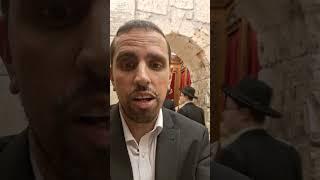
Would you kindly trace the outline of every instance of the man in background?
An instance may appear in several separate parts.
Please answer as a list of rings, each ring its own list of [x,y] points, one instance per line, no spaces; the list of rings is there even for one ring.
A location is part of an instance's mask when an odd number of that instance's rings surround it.
[[[228,143],[223,146],[221,151],[216,158],[218,162],[239,172],[255,180],[302,180],[302,173],[301,162],[299,154],[293,146],[278,140],[269,135],[264,128],[266,115],[275,118],[280,118],[281,114],[270,107],[272,96],[272,88],[262,81],[250,78],[246,78],[241,81],[234,88],[228,87],[223,89],[226,96],[226,102],[223,114],[223,127],[232,135],[227,141]]]
[[[195,95],[195,90],[193,87],[187,86],[181,90],[181,93],[179,101],[179,109],[176,111],[179,113],[199,123],[203,125],[205,125],[204,113],[203,109],[195,105],[193,101],[194,98],[198,99],[197,98]]]
[[[170,110],[175,111],[175,105],[173,100],[168,97],[169,93],[170,95],[170,90],[168,90],[167,93],[167,95],[163,104],[163,108],[164,107]]]

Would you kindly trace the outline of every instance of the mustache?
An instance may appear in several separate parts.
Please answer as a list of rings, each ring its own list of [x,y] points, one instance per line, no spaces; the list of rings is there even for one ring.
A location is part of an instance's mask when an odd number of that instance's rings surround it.
[[[145,95],[149,95],[155,98],[158,98],[159,94],[156,90],[153,89],[148,86],[137,85],[134,90],[130,93],[129,92],[129,97],[133,98],[134,97],[138,95],[139,94],[143,93]]]
[[[93,80],[91,79],[87,79],[77,83],[77,84],[67,90],[65,94],[57,98],[56,107],[57,111],[64,112],[68,111],[71,105],[75,103],[75,102],[79,102],[79,100],[85,100],[98,94],[106,96],[105,97],[105,104],[104,106],[108,112],[109,108],[110,110],[109,95],[110,89],[110,85],[109,81],[102,81],[98,79]]]

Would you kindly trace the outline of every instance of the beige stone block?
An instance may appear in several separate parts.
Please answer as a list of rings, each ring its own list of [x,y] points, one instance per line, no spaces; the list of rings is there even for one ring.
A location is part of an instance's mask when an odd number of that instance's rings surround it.
[[[182,24],[182,22],[185,18],[186,14],[186,10],[178,9],[173,7],[171,8],[170,9],[170,22],[171,30],[174,32],[178,32],[178,31],[180,28]]]
[[[110,35],[115,35],[118,28],[126,22],[130,20],[134,19],[135,9],[135,0],[111,0],[110,3]]]
[[[183,20],[179,29],[178,32],[179,33],[188,37],[192,37],[196,28],[193,24],[192,21],[188,20]]]
[[[170,5],[173,6],[178,7],[176,8],[187,9],[193,9],[194,5],[194,0],[170,0]]]
[[[195,0],[195,5],[194,20],[195,20],[206,23],[210,23],[210,0]]]
[[[199,46],[202,48],[204,48],[208,46],[209,46],[210,42],[210,31],[209,31],[206,29],[201,27],[195,31],[193,36],[192,37],[192,38],[197,44]]]
[[[169,4],[168,0],[160,0],[162,1],[156,0],[137,0],[137,9],[143,11],[159,14],[166,15],[168,10],[168,6]]]
[[[173,31],[173,27],[171,25],[170,20],[168,16],[154,15],[153,15],[148,19],[151,21],[157,25],[158,25],[161,30],[162,30],[165,35],[166,35],[172,32]]]
[[[148,12],[136,11],[135,19],[146,20],[148,20],[152,15],[152,14]]]
[[[282,24],[288,20],[290,15],[290,10],[291,2],[290,0],[274,1],[276,0],[270,1],[263,1],[259,0],[257,1],[245,0],[241,0],[237,5],[235,10],[236,14],[240,17],[248,17],[248,19],[258,31],[268,28],[271,26]]]
[[[187,20],[192,20],[193,18],[194,12],[192,11],[187,11],[185,16]]]

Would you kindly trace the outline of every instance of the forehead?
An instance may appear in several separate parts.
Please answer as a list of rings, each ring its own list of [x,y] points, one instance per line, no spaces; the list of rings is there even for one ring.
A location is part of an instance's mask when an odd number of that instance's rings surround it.
[[[164,37],[159,33],[155,31],[142,29],[134,29],[122,34],[117,37],[116,36],[115,42],[116,50],[119,50],[119,48],[129,46],[141,47],[156,46],[160,47],[162,50],[167,51],[168,49],[166,41]]]
[[[83,7],[87,8],[87,9],[91,7],[91,4],[93,4],[93,2],[97,2],[99,0],[8,0],[9,2],[9,6],[13,13],[17,13],[24,12],[30,10],[43,10],[43,8],[53,7],[72,7],[73,9]]]

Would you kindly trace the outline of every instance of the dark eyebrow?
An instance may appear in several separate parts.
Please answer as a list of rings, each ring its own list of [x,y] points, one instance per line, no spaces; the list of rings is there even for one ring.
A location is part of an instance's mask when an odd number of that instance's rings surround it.
[[[116,60],[120,58],[127,57],[135,57],[136,59],[136,57],[135,53],[128,51],[123,51],[125,52],[121,52],[116,56]]]
[[[164,62],[166,62],[167,60],[165,56],[159,54],[153,53],[148,53],[147,55],[147,59],[151,59],[160,60]],[[169,60],[167,61],[169,62]]]

